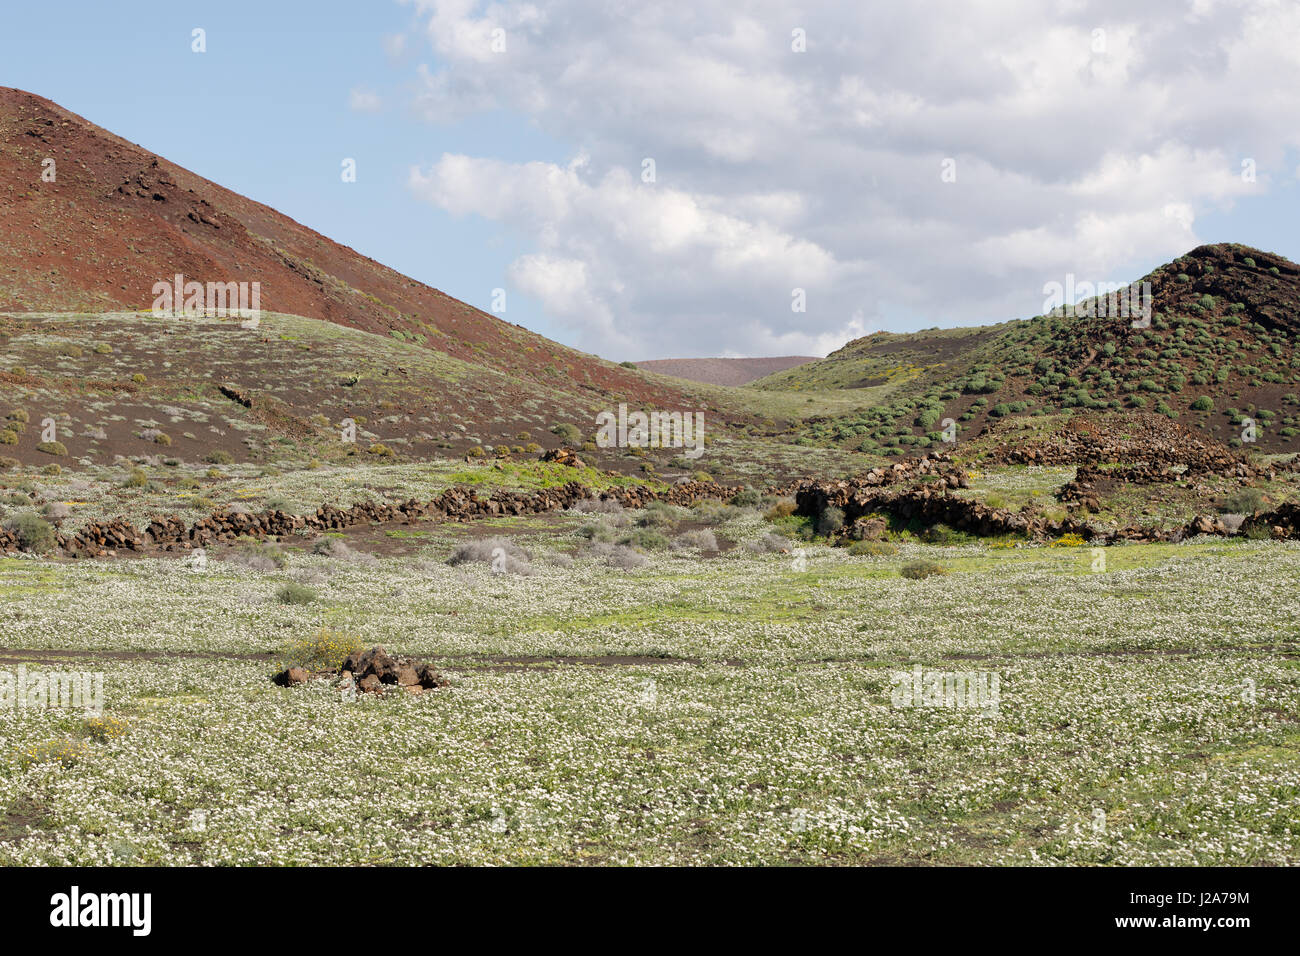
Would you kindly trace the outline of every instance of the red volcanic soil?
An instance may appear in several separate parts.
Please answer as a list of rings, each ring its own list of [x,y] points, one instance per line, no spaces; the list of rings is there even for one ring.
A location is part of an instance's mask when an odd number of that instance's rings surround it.
[[[643,370],[713,385],[740,386],[776,372],[817,360],[815,357],[799,356],[758,358],[716,358],[648,360],[635,363],[637,367]]]
[[[198,282],[260,282],[262,309],[302,315],[376,333],[400,332],[452,356],[546,383],[564,379],[570,386],[659,406],[684,404],[681,394],[612,364],[547,340],[432,289],[326,238],[270,208],[221,187],[103,129],[45,99],[20,90],[0,87],[0,312],[144,310],[152,307],[154,284],[178,273]],[[42,181],[45,159],[56,161],[56,182]]]

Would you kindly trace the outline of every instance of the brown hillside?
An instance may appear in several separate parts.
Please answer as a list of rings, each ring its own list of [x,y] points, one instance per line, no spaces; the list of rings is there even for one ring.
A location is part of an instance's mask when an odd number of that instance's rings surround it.
[[[526,378],[663,406],[682,402],[680,394],[612,364],[554,343],[470,306],[396,272],[274,211],[187,171],[45,99],[20,90],[0,86],[0,312],[143,310],[152,306],[154,283],[180,273],[195,281],[260,281],[263,310],[301,315],[371,332],[396,333],[450,355]],[[42,181],[42,162],[49,157],[57,163],[57,181]]]

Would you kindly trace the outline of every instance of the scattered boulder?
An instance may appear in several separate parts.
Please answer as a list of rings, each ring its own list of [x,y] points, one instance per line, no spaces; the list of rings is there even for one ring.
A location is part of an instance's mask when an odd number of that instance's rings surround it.
[[[345,660],[339,672],[351,672],[355,679],[363,683],[367,677],[374,676],[381,684],[397,684],[399,676],[399,665],[385,650],[382,646],[376,646],[359,654],[349,655]]]
[[[1216,517],[1204,515],[1199,515],[1189,525],[1188,531],[1192,534],[1221,535],[1227,533],[1224,521]]]
[[[310,679],[311,673],[304,668],[300,667],[291,667],[276,674],[273,678],[273,682],[280,686],[293,686],[304,683]]]
[[[439,674],[433,666],[427,663],[422,663],[417,667],[416,671],[420,686],[425,689],[430,689],[438,687],[446,686],[449,682]]]
[[[877,516],[864,516],[855,520],[849,530],[848,537],[853,540],[860,541],[875,541],[880,539],[887,529],[887,523],[884,518]]]
[[[572,449],[562,447],[557,449],[545,452],[540,459],[545,462],[554,462],[571,467],[583,467],[584,463]]]
[[[414,694],[448,685],[449,681],[441,675],[432,664],[403,657],[394,658],[380,645],[369,649],[349,654],[338,671],[327,670],[312,672],[300,667],[292,667],[278,673],[271,679],[279,686],[294,686],[312,679],[338,679],[343,686],[351,686],[363,693],[381,694],[398,689]]]

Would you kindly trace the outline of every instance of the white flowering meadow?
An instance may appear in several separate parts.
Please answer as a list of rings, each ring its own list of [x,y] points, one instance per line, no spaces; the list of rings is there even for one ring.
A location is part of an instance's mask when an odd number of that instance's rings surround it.
[[[69,710],[0,709],[0,864],[18,865],[991,863],[996,864],[1296,864],[1300,858],[1300,545],[1220,540],[1107,548],[1102,572],[1091,549],[903,546],[900,553],[874,558],[809,544],[802,555],[758,553],[744,546],[770,529],[751,513],[715,529],[740,545],[713,557],[691,550],[653,552],[646,567],[623,571],[573,550],[578,517],[519,519],[532,574],[494,574],[487,563],[446,564],[457,529],[438,528],[406,555],[351,562],[294,550],[285,568],[262,573],[216,559],[197,571],[174,559],[83,563],[0,558],[0,668],[103,670],[106,705],[101,723]],[[282,647],[322,626],[435,663],[452,685],[418,696],[350,699],[328,680],[285,689],[269,682]],[[921,669],[997,676],[995,709],[895,706],[893,674]],[[318,597],[306,605],[278,604],[273,595],[287,580],[308,583]],[[898,571],[918,559],[939,561],[950,573],[911,581]]]

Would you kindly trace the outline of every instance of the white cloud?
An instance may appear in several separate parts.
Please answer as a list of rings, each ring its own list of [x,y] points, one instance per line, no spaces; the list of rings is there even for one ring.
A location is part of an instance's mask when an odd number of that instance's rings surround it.
[[[1006,0],[977,4],[855,6],[832,0],[811,0],[795,13],[778,0],[753,0],[742,15],[695,3],[613,5],[587,0],[558,0],[544,6],[503,0],[414,0],[428,62],[419,66],[417,107],[433,122],[497,109],[521,116],[574,151],[571,163],[503,162],[488,156],[449,155],[410,176],[412,189],[442,209],[506,223],[535,245],[507,271],[511,282],[572,328],[580,348],[638,356],[825,351],[864,329],[888,327],[901,315],[913,326],[993,321],[1037,311],[1043,283],[1069,273],[1107,281],[1131,280],[1135,262],[1151,265],[1197,245],[1196,218],[1262,192],[1286,175],[1300,132],[1288,119],[1300,113],[1300,7],[1261,0],[1159,0],[1137,7],[1125,0]],[[808,312],[789,311],[794,286],[808,290]],[[1259,164],[1256,183],[1241,180],[1241,159]],[[943,183],[940,163],[954,157],[958,181]],[[790,49],[794,28],[806,30],[807,52]],[[656,182],[641,182],[642,160],[655,160]]]
[[[577,332],[587,347],[606,352],[647,347],[646,332],[691,350],[712,347],[730,314],[773,315],[763,329],[810,348],[820,337],[791,329],[804,315],[791,312],[793,288],[831,289],[845,267],[824,249],[761,218],[743,218],[726,209],[722,198],[644,182],[628,171],[615,167],[596,180],[581,156],[566,166],[536,162],[519,164],[447,154],[429,168],[411,170],[411,190],[454,215],[476,214],[507,224],[534,238],[542,252],[521,257],[509,268],[510,281]],[[746,197],[741,204],[747,211],[790,215],[794,210],[789,197]]]
[[[386,56],[393,61],[399,61],[404,57],[407,51],[407,36],[399,33],[386,36],[383,38],[382,43]]]
[[[382,99],[378,94],[361,88],[354,88],[349,94],[349,105],[351,109],[358,112],[377,113],[382,109]]]

